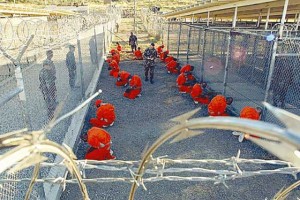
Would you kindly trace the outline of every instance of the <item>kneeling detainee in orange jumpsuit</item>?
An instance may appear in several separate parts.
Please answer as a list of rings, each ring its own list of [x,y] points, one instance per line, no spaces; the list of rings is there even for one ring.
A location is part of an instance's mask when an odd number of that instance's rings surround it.
[[[129,72],[125,71],[120,71],[122,72],[119,72],[116,83],[117,86],[127,86],[127,84],[128,84],[131,77],[131,74]]]
[[[226,109],[227,105],[231,105],[232,101],[233,101],[232,97],[225,98],[223,95],[216,95],[211,101],[208,106],[208,114],[211,116],[229,116],[227,112],[226,114]]]
[[[203,89],[206,88],[207,84],[205,82],[201,84],[197,83],[194,85],[190,94],[192,98],[196,104],[200,103],[201,104],[206,104],[206,105],[210,103],[209,96],[204,94]]]
[[[141,78],[137,75],[133,75],[135,76],[132,76],[129,82],[129,88],[127,89],[126,90],[123,95],[125,95],[123,96],[130,99],[134,99],[140,96],[141,96],[142,84]]]
[[[113,105],[109,103],[103,103],[102,100],[96,100],[95,104],[98,109],[97,108],[96,114],[96,118],[91,118],[90,120],[90,124],[93,126],[103,128],[101,127],[105,127],[112,126],[113,125],[116,118],[115,111],[115,109]]]

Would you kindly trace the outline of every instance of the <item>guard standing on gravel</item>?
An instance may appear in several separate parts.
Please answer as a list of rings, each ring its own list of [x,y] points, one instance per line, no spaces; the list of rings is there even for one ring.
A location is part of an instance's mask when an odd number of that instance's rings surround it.
[[[53,71],[53,65],[54,67],[53,61],[46,59],[43,63],[43,67],[39,74],[39,78],[40,84],[39,88],[40,88],[44,98],[47,108],[48,119],[50,120],[53,118],[54,114],[54,112],[58,103],[56,101],[56,91],[57,91],[55,83],[56,79],[56,73],[54,69]]]
[[[74,52],[75,51],[75,47],[74,45],[70,45],[69,47],[69,51],[66,56],[66,64],[68,69],[69,75],[69,84],[71,88],[74,88],[75,84],[76,72],[76,64]]]
[[[146,49],[143,55],[145,62],[145,81],[148,81],[148,74],[150,70],[150,83],[152,84],[154,83],[153,79],[154,77],[155,59],[157,56],[157,52],[154,47],[156,45],[153,43],[151,43],[150,47]]]
[[[133,54],[137,49],[137,38],[133,33],[132,31],[131,34],[129,38],[129,45],[131,46],[132,52]]]

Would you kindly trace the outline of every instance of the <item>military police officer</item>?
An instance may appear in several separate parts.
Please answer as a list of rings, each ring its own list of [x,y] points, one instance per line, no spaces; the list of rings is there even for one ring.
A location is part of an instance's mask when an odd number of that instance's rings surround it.
[[[68,69],[69,75],[69,84],[71,88],[74,88],[75,84],[76,72],[76,64],[74,52],[75,50],[75,46],[73,45],[69,45],[69,51],[66,56],[66,64]]]
[[[52,54],[53,57],[53,53],[52,51],[47,51],[47,58],[43,63],[43,67],[39,74],[40,85],[39,88],[40,88],[47,107],[47,112],[49,120],[50,119],[52,119],[54,115],[54,112],[58,103],[57,104],[56,97],[56,91],[57,91],[55,83],[56,79],[56,74],[55,67],[52,60],[50,59],[52,58],[50,55]]]
[[[143,55],[143,57],[145,61],[145,81],[148,81],[148,74],[150,70],[150,83],[152,84],[154,83],[153,79],[154,77],[155,59],[157,56],[157,52],[154,47],[156,45],[153,43],[151,43],[150,47],[146,49]]]

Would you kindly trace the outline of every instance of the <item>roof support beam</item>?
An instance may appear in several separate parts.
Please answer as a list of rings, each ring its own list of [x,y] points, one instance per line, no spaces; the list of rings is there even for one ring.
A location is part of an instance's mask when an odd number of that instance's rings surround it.
[[[298,17],[296,27],[296,31],[298,31],[300,23],[300,14],[299,12]]]
[[[237,17],[238,8],[236,5],[234,14],[233,18],[232,27],[234,29],[236,27]]]
[[[286,15],[288,6],[289,0],[285,0],[285,2],[282,15],[280,27],[279,32],[279,39],[281,39],[283,34],[283,30],[285,22]]]
[[[269,29],[268,28],[268,25],[270,17],[270,14],[271,8],[268,8],[267,16],[265,26],[265,30]]]

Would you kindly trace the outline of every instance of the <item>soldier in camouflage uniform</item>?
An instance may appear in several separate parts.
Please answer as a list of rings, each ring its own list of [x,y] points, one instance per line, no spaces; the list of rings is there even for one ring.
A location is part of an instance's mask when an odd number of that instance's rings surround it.
[[[51,61],[51,56],[48,57],[48,51],[47,54],[47,58],[43,63],[43,67],[39,74],[40,86],[41,91],[43,95],[47,108],[48,119],[52,119],[54,115],[54,111],[55,111],[57,105],[56,98],[56,87],[55,83],[56,79],[56,74],[55,67],[52,60]],[[50,56],[51,52],[49,52]],[[53,53],[52,51],[52,55],[53,57]]]
[[[68,69],[69,75],[69,84],[71,88],[74,88],[75,84],[76,72],[76,64],[74,52],[75,51],[75,47],[74,45],[70,45],[69,47],[69,51],[66,56],[66,64]]]
[[[154,47],[155,46],[154,43],[151,43],[150,47],[146,49],[143,55],[143,57],[145,61],[145,81],[148,81],[148,74],[150,70],[150,83],[152,84],[154,83],[153,79],[154,77],[155,59],[157,56],[157,52]]]

